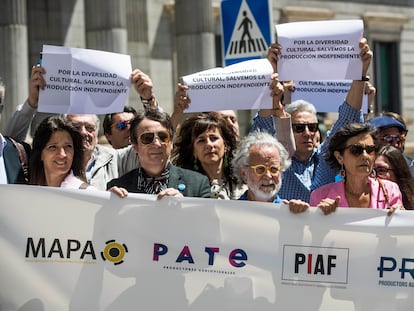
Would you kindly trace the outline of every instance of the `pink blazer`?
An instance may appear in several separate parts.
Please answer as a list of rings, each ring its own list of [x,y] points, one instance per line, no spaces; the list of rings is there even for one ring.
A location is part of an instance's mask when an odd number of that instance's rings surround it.
[[[387,203],[385,198],[384,193],[377,179],[369,177],[368,179],[370,184],[371,189],[370,208],[379,209],[384,209],[395,204],[399,204],[403,205],[402,200],[402,196],[398,184],[387,180],[381,180],[388,195],[389,202]],[[344,180],[336,183],[331,183],[323,186],[312,191],[310,198],[310,206],[317,206],[323,198],[328,198],[335,199],[338,195],[340,198],[339,207],[350,207],[346,199],[345,193]]]

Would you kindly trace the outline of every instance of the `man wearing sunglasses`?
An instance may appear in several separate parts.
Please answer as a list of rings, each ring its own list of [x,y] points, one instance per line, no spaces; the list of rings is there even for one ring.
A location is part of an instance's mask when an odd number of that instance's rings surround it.
[[[158,199],[167,196],[171,196],[210,197],[210,184],[207,177],[199,173],[189,170],[177,167],[171,164],[170,159],[173,135],[173,129],[170,117],[166,113],[155,110],[149,110],[144,113],[139,113],[135,119],[131,122],[131,140],[132,146],[139,158],[139,167],[116,179],[111,180],[107,186],[108,190],[115,193],[127,195],[128,192],[139,193],[156,194]]]
[[[129,132],[130,127],[130,123],[135,116],[137,112],[134,108],[129,106],[125,106],[123,112],[116,113],[106,114],[103,121],[103,128],[104,134],[108,141],[114,149],[118,149],[126,147],[130,145],[130,136]]]
[[[378,147],[390,145],[398,149],[403,153],[404,151],[405,137],[408,131],[407,130],[405,123],[404,123],[392,116],[396,116],[396,114],[392,114],[377,116],[369,119],[366,121],[378,130],[377,141]],[[407,156],[403,154],[410,168],[411,173],[414,174],[413,160]]]
[[[337,120],[329,132],[327,138],[322,144],[318,145],[315,138],[318,126],[317,116],[315,107],[311,104],[305,101],[301,100],[285,105],[284,110],[290,116],[294,138],[296,145],[296,150],[292,158],[292,165],[283,174],[284,181],[281,187],[279,194],[283,199],[299,199],[306,202],[309,202],[311,191],[323,185],[334,181],[337,171],[331,168],[324,160],[324,155],[328,148],[330,137],[343,126],[350,123],[364,121],[361,109],[362,105],[362,100],[365,88],[365,84],[368,79],[367,73],[372,57],[372,52],[369,47],[365,38],[362,38],[360,42],[360,56],[362,63],[362,67],[361,80],[354,80],[346,97],[345,102],[341,104],[338,110],[339,114]],[[280,133],[276,133],[279,129],[274,124],[279,121],[271,115],[267,114],[264,115],[259,113],[255,118],[251,131],[259,130],[268,132],[274,136],[280,137]],[[276,71],[277,68],[277,62],[282,50],[279,44],[274,44],[269,49],[268,58]],[[287,131],[284,136],[288,136]]]

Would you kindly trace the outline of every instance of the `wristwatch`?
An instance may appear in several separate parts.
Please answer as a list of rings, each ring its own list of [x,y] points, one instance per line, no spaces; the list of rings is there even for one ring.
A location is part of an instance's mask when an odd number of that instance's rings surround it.
[[[158,105],[155,105],[155,108],[151,107],[154,101],[154,97],[152,95],[149,99],[145,99],[142,97],[140,97],[142,103],[145,110],[154,109],[156,109]]]

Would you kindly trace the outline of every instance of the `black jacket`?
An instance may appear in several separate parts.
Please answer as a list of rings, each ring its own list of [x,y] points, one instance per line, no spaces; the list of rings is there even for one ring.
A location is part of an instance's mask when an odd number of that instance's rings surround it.
[[[23,171],[22,164],[23,158],[22,160],[19,154],[19,151],[11,140],[7,137],[5,137],[7,143],[3,151],[3,157],[7,176],[8,184],[28,184],[28,175],[25,175]],[[20,144],[24,147],[24,151],[26,154],[26,165],[28,165],[30,156],[30,152],[31,150],[30,146],[26,143],[21,142]],[[28,174],[28,170],[26,173]]]
[[[208,178],[200,173],[174,166],[175,165],[170,165],[170,171],[169,175],[168,188],[173,188],[178,189],[178,184],[184,184],[186,189],[182,191],[182,195],[189,197],[198,197],[211,198],[211,189],[210,184]],[[118,178],[114,179],[107,183],[107,189],[116,186],[125,188],[128,192],[135,193],[139,192],[137,187],[138,173],[138,169],[134,169],[128,173]]]

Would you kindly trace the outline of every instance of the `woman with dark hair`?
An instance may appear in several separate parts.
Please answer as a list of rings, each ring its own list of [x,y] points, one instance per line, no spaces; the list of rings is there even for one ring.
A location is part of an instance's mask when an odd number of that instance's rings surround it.
[[[82,188],[82,189],[90,187],[86,182],[85,174],[83,164],[83,152],[82,137],[80,133],[73,127],[71,123],[61,116],[51,116],[44,119],[38,127],[34,136],[32,144],[32,151],[30,163],[30,184],[35,185],[48,186],[77,189]]]
[[[402,194],[403,204],[405,209],[410,210],[414,210],[414,179],[412,176],[410,169],[404,156],[399,149],[389,145],[381,147],[375,160],[374,169],[376,175],[380,178],[392,181],[398,184],[399,187]]]
[[[374,163],[376,150],[375,141],[375,131],[369,124],[359,123],[351,123],[342,128],[332,136],[330,143],[326,160],[332,168],[340,170],[340,173],[343,178],[340,182],[328,184],[316,189],[311,193],[310,202],[310,206],[317,206],[321,208],[326,215],[332,212],[339,206],[344,207],[374,208],[376,209],[389,209],[390,213],[397,209],[403,209],[402,202],[402,196],[397,184],[388,180],[383,180],[371,176]]]
[[[180,129],[180,134],[177,138],[174,145],[172,156],[174,164],[180,167],[199,172],[207,176],[210,181],[212,193],[212,197],[226,199],[237,199],[246,190],[246,186],[240,184],[234,175],[231,164],[233,156],[233,152],[237,146],[237,136],[233,128],[219,112],[211,112],[209,113],[203,113],[192,117],[183,122]]]

